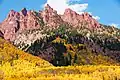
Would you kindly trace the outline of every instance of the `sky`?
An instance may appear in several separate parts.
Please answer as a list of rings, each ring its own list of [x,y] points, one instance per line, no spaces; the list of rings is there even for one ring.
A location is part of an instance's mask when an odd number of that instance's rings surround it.
[[[84,12],[89,12],[93,17],[94,18],[100,22],[100,23],[108,25],[112,25],[116,27],[120,28],[120,0],[0,0],[0,22],[2,22],[6,17],[10,10],[12,10],[12,9],[19,12],[21,9],[25,7],[26,8],[29,10],[37,10],[35,11],[42,10],[44,7],[44,5],[48,4],[56,10],[57,10],[59,14],[63,14],[65,9],[68,8],[69,8],[75,11],[79,14],[83,13]]]

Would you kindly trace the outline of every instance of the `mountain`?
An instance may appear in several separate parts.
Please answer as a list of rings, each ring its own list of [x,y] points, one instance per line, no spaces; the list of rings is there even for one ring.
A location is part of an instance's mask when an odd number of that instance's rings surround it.
[[[7,17],[1,24],[1,25],[0,29],[3,34],[4,34],[4,38],[11,41],[15,40],[15,34],[22,31],[34,29],[38,29],[43,26],[49,26],[49,28],[52,27],[52,28],[59,27],[60,24],[70,24],[74,26],[79,26],[79,27],[83,25],[81,24],[89,24],[85,27],[88,28],[94,28],[92,29],[99,28],[100,26],[100,25],[96,20],[92,18],[92,16],[87,13],[82,13],[84,14],[80,15],[73,11],[69,9],[66,9],[64,14],[63,15],[59,15],[58,16],[57,11],[53,10],[53,8],[52,8],[48,5],[46,5],[45,9],[42,11],[37,12],[32,10],[28,11],[24,8],[19,12],[17,12],[13,10],[10,11]]]
[[[7,17],[1,24],[1,31],[4,35],[4,37],[6,40],[10,40],[11,41],[15,39],[15,36],[16,32],[26,30],[28,30],[32,28],[33,29],[39,28],[40,24],[36,21],[38,20],[34,14],[34,11],[27,11],[25,8],[23,9],[19,12],[17,12],[13,10],[10,11]]]
[[[93,28],[91,29],[96,28],[100,28],[100,24],[94,19],[93,19],[91,15],[86,12],[80,15],[76,13],[77,12],[70,10],[72,9],[66,9],[64,13],[64,15],[62,15],[62,17],[63,21],[64,21],[70,24],[75,27],[79,26],[78,27],[82,26],[82,24],[89,24],[85,27],[89,28]]]
[[[88,64],[95,65],[100,64],[109,65],[114,64],[119,65],[120,57],[120,29],[115,28],[114,26],[110,26],[104,25],[100,23],[96,20],[91,15],[86,12],[82,13],[83,14],[78,14],[74,11],[70,9],[66,9],[63,15],[59,15],[56,10],[52,8],[47,4],[44,9],[43,11],[39,11],[39,12],[32,10],[28,11],[25,7],[19,12],[17,12],[13,10],[10,11],[7,17],[0,25],[0,36],[9,41],[14,45],[20,49],[24,51],[44,59],[56,66],[79,65]]]

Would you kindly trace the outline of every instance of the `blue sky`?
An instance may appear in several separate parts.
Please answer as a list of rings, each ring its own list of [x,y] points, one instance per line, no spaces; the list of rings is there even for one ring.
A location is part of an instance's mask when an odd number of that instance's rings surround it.
[[[98,16],[100,17],[99,22],[105,24],[119,24],[120,27],[120,1],[118,0],[64,0],[68,2],[66,6],[66,3],[62,0],[55,0],[57,1],[53,0],[0,0],[0,22],[2,22],[5,18],[10,10],[13,9],[17,11],[19,11],[23,8],[25,7],[29,10],[31,9],[36,10],[37,10],[37,11],[42,9],[43,4],[48,3],[50,3],[52,7],[54,7],[56,10],[57,8],[59,13],[61,11],[62,13],[64,9],[61,8],[65,8],[68,7],[73,9],[74,10],[79,12],[80,10],[80,12],[85,11],[92,13],[93,16]],[[75,4],[77,4],[83,4],[82,7],[77,7],[80,6]],[[89,5],[84,5],[84,4],[88,4]]]

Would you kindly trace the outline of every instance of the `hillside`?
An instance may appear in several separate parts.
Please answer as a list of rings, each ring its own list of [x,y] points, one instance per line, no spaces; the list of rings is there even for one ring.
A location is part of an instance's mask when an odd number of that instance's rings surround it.
[[[8,42],[0,38],[0,64],[1,76],[5,76],[5,78],[8,78],[12,76],[10,75],[17,74],[16,71],[22,72],[22,71],[26,70],[30,70],[36,68],[43,68],[53,66],[48,62],[43,60],[37,57],[35,57],[31,55],[20,50],[19,50],[12,45]]]
[[[71,65],[74,63],[78,65],[86,64],[95,65],[101,64],[106,65],[114,64],[115,63],[119,63],[119,56],[120,54],[119,47],[120,41],[119,43],[118,39],[112,37],[112,36],[106,34],[102,34],[86,33],[88,32],[84,29],[79,32],[71,26],[67,25],[60,25],[59,28],[51,30],[47,30],[46,28],[48,27],[43,27],[43,31],[40,32],[40,29],[25,31],[25,32],[18,35],[15,41],[13,44],[20,49],[25,51],[29,53],[44,59],[57,66],[57,63],[59,63],[58,65],[60,66],[65,65],[63,66]],[[53,42],[56,40],[56,43]],[[73,62],[72,61],[70,60],[73,60]],[[111,47],[110,45],[111,43]],[[102,36],[103,35],[105,36]]]
[[[59,67],[55,67],[48,63],[48,62],[41,59],[37,57],[35,57],[31,55],[19,50],[13,46],[8,42],[0,38],[0,80],[57,80],[55,79],[60,80],[93,80],[119,80],[120,78],[119,76],[120,72],[120,67],[118,66],[100,66],[102,65],[96,66],[89,65],[83,66],[77,66]]]
[[[23,61],[29,62],[27,63],[29,64],[37,67],[41,66],[39,67],[48,67],[52,65],[48,63],[48,62],[41,59],[37,57],[35,57],[31,55],[20,50],[19,50],[8,42],[0,38],[0,59],[1,65],[3,65],[8,62],[10,62],[11,65],[14,65],[14,61],[20,63]],[[41,65],[42,64],[44,65]]]

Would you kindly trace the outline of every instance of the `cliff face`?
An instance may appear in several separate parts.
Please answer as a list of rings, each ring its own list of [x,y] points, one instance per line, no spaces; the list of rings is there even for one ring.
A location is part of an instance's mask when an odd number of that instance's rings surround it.
[[[13,10],[10,11],[6,19],[2,22],[1,26],[1,30],[4,35],[4,37],[6,40],[10,40],[11,41],[15,39],[15,36],[16,32],[25,30],[36,29],[40,27],[40,23],[39,25],[38,20],[34,14],[34,11],[27,11],[25,8],[23,9],[19,12],[17,12]]]
[[[30,10],[32,11],[27,11],[26,8],[24,8],[19,12],[17,12],[13,10],[10,11],[7,17],[1,24],[1,25],[0,29],[3,34],[4,34],[4,38],[7,40],[14,41],[16,37],[15,36],[17,32],[21,32],[25,30],[29,30],[38,29],[45,24],[44,26],[49,26],[49,28],[55,28],[62,24],[69,24],[75,27],[78,26],[76,27],[81,27],[82,25],[86,25],[86,28],[92,29],[96,29],[101,27],[100,26],[98,22],[94,19],[93,20],[92,16],[87,13],[84,13],[80,15],[70,9],[66,9],[63,15],[59,15],[58,16],[57,11],[56,11],[47,4],[44,9],[43,11],[37,12]],[[41,23],[42,21],[42,25]]]
[[[86,12],[80,15],[76,13],[77,12],[70,10],[72,9],[66,9],[63,16],[62,15],[62,19],[66,22],[67,22],[73,26],[82,26],[84,24],[87,26],[85,27],[91,29],[96,28],[100,28],[100,24],[94,19],[93,19],[91,15]]]
[[[64,22],[61,17],[61,16],[57,14],[57,11],[52,8],[47,4],[44,9],[41,13],[41,15],[45,24],[47,24],[47,26],[54,27],[60,26],[59,25],[64,23]]]

